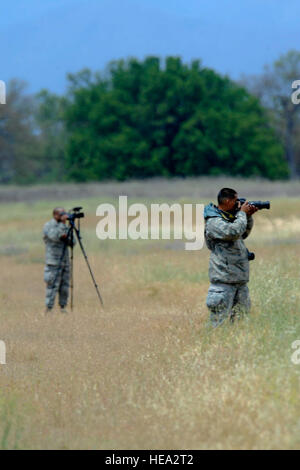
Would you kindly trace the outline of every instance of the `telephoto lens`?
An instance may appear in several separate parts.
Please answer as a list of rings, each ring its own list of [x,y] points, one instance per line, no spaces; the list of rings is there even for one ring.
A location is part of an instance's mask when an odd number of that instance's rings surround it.
[[[266,209],[270,209],[271,206],[270,201],[248,201],[249,204],[254,206],[259,210]],[[246,201],[246,199],[244,198],[239,198],[238,200],[241,204],[241,205],[245,203]]]
[[[259,210],[266,209],[270,209],[270,201],[249,201],[249,204],[253,205],[259,209]]]

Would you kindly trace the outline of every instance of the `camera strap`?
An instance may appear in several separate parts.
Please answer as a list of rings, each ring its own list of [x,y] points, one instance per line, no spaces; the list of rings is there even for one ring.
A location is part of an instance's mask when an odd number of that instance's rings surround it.
[[[219,209],[218,208],[220,215],[221,213],[222,218],[227,221],[232,223],[233,222],[236,220],[236,216],[230,213],[223,211]]]

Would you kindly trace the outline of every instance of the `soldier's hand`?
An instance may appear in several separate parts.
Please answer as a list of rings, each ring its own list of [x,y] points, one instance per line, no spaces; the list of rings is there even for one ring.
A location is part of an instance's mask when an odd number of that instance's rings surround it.
[[[251,206],[247,200],[245,203],[243,203],[240,210],[244,212],[249,216],[253,214],[253,213],[257,211],[257,208],[254,206],[252,204]]]
[[[68,235],[66,234],[64,234],[60,236],[61,241],[62,240],[65,240],[66,239]]]
[[[250,216],[254,214],[254,213],[258,211],[258,208],[252,205],[250,205],[251,210],[250,211],[250,212],[246,214],[249,216]]]

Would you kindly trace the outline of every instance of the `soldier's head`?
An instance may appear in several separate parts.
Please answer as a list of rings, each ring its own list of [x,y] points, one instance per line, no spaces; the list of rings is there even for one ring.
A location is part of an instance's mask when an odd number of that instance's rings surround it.
[[[61,217],[62,213],[66,212],[65,211],[65,209],[61,207],[57,207],[53,209],[53,217],[57,222],[61,221]]]
[[[224,211],[228,212],[232,211],[235,207],[238,196],[237,192],[233,189],[229,188],[223,188],[219,191],[218,196],[218,208]]]

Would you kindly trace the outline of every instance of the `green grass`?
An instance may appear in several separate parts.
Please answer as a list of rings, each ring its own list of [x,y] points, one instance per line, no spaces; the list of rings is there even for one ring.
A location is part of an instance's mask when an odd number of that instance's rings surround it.
[[[18,415],[16,402],[16,398],[12,397],[5,397],[2,392],[0,395],[0,450],[14,449],[14,450],[18,449],[18,448],[22,433],[22,428],[20,424],[20,420]]]

